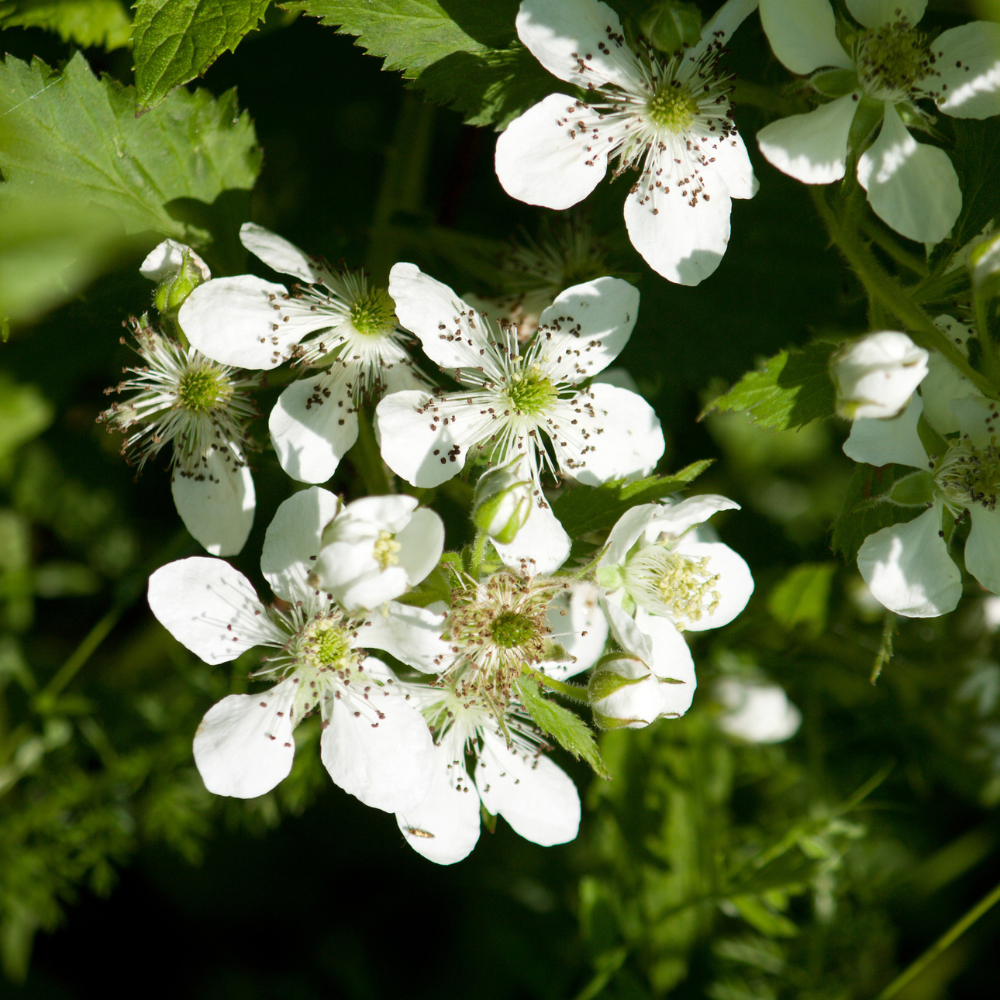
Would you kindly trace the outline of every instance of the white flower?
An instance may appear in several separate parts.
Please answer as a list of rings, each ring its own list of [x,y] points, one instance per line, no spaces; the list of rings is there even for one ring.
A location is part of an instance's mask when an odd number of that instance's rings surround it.
[[[837,413],[847,419],[888,418],[898,414],[928,372],[928,352],[916,346],[906,334],[886,331],[874,333],[848,344],[831,359],[831,371],[837,394]]]
[[[965,549],[965,567],[987,590],[1000,594],[1000,511],[996,510],[1000,481],[1000,450],[994,428],[997,417],[997,403],[970,394],[950,404],[958,424],[959,438],[947,441],[944,453],[930,456],[916,428],[925,404],[915,395],[903,413],[891,420],[856,420],[843,451],[854,460],[879,466],[891,463],[917,468],[915,474],[896,483],[891,500],[913,506],[928,506],[915,520],[886,527],[868,536],[858,551],[858,569],[877,600],[888,609],[907,617],[935,617],[955,609],[962,592],[961,574],[950,557],[944,532],[948,519],[971,518],[971,527]]]
[[[758,188],[746,150],[729,113],[729,79],[717,66],[726,40],[755,7],[757,0],[729,0],[703,28],[699,43],[670,57],[647,45],[637,54],[626,45],[621,23],[613,10],[598,0],[522,0],[516,22],[519,38],[545,68],[559,79],[587,89],[587,101],[564,94],[552,94],[514,121],[497,140],[496,173],[507,194],[528,203],[561,210],[587,197],[605,174],[611,157],[616,156],[615,176],[634,166],[641,172],[625,203],[625,220],[632,243],[653,269],[672,281],[695,286],[717,269],[729,241],[731,198],[751,198]]]
[[[426,508],[418,509],[418,499],[400,495],[364,497],[340,508],[323,532],[322,545],[310,582],[321,588],[346,609],[375,608],[400,596],[425,578],[436,565],[443,551],[445,526],[437,514]]]
[[[500,815],[523,837],[543,847],[566,842],[577,836],[580,819],[580,799],[571,778],[543,754],[544,742],[517,697],[516,684],[525,665],[557,677],[569,677],[589,667],[602,651],[607,627],[597,607],[593,587],[581,586],[551,601],[554,585],[524,582],[509,574],[498,574],[459,595],[449,616],[440,659],[444,674],[433,686],[409,684],[405,688],[435,731],[437,744],[434,780],[424,800],[415,807],[397,812],[397,821],[407,841],[420,854],[442,865],[462,860],[478,842],[480,824],[480,801],[491,814]],[[466,765],[467,755],[476,759],[470,778]],[[543,659],[554,652],[559,660]]]
[[[396,264],[390,274],[390,289],[402,324],[419,338],[427,355],[467,389],[454,393],[406,391],[386,396],[377,407],[376,418],[383,458],[394,472],[418,487],[434,487],[461,472],[470,454],[493,465],[506,465],[524,455],[535,487],[536,506],[514,544],[525,546],[529,537],[540,546],[531,553],[535,572],[553,571],[569,554],[569,541],[541,494],[540,475],[544,466],[590,484],[650,471],[664,451],[663,435],[655,412],[639,395],[600,383],[580,390],[578,384],[603,370],[618,354],[632,335],[640,294],[625,281],[606,276],[565,290],[541,316],[538,331],[522,352],[512,328],[497,332],[449,288],[409,264]]]
[[[307,583],[311,563],[320,550],[322,529],[336,514],[337,497],[317,487],[295,494],[280,506],[265,538],[260,567],[284,609],[262,605],[249,581],[222,559],[191,558],[169,563],[150,576],[148,597],[152,612],[174,637],[209,664],[225,662],[258,645],[276,650],[257,674],[278,682],[262,694],[229,695],[207,712],[194,739],[195,760],[207,788],[217,794],[248,798],[267,793],[290,772],[294,751],[293,730],[306,714],[319,710],[324,726],[321,738],[321,757],[334,782],[372,807],[392,812],[420,802],[431,780],[434,752],[427,724],[406,698],[389,667],[364,652],[366,648],[382,649],[415,668],[430,672],[440,644],[441,616],[422,609],[388,603],[384,611],[365,618],[352,617]]]
[[[835,99],[807,114],[791,116],[768,125],[757,134],[761,151],[778,169],[807,184],[826,184],[844,177],[849,133],[859,108],[871,108],[883,117],[879,136],[858,160],[857,177],[875,214],[903,236],[920,242],[937,243],[949,233],[961,210],[962,197],[955,171],[944,150],[917,142],[909,132],[900,111],[911,121],[927,117],[914,103],[925,98],[932,99],[940,111],[956,117],[982,119],[1000,113],[1000,24],[976,21],[944,32],[930,42],[914,29],[924,12],[927,0],[847,0],[848,10],[864,29],[850,36],[847,52],[841,44],[829,0],[760,0],[761,21],[776,56],[792,73],[805,74],[827,67],[843,72],[824,77],[837,82]]]
[[[171,444],[171,487],[176,508],[190,534],[213,555],[232,555],[241,551],[253,524],[256,492],[244,456],[250,444],[245,423],[257,413],[248,390],[256,386],[256,379],[206,357],[192,347],[185,347],[135,319],[131,325],[142,364],[125,370],[133,376],[106,392],[135,393],[129,399],[114,403],[97,418],[111,430],[117,430],[126,435],[121,450],[130,463],[135,463],[139,470],[165,446]]]
[[[779,685],[747,682],[730,676],[719,680],[713,688],[714,697],[726,710],[718,719],[718,725],[727,734],[752,743],[771,744],[785,741],[795,735],[801,725],[802,715],[798,708],[790,702],[784,690]]]
[[[241,242],[271,268],[306,283],[291,288],[248,275],[213,280],[197,288],[182,306],[178,320],[189,340],[207,356],[246,368],[271,370],[292,356],[315,371],[285,388],[271,413],[268,426],[281,466],[293,478],[307,482],[324,482],[333,475],[342,457],[358,439],[357,408],[363,399],[386,390],[413,388],[423,384],[413,371],[397,325],[392,301],[383,289],[369,289],[362,273],[334,273],[322,259],[309,257],[286,240],[250,222],[241,226]]]

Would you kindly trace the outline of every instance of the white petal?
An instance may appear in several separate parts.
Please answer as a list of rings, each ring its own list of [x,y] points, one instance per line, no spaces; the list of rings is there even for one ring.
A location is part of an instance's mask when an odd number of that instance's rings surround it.
[[[180,325],[191,344],[208,357],[219,362],[249,369],[272,369],[282,363],[292,346],[308,333],[324,325],[314,317],[289,308],[290,304],[280,298],[288,293],[284,286],[266,281],[250,275],[214,279],[196,288],[184,302],[178,316]],[[282,312],[272,308],[278,301],[286,308]]]
[[[930,82],[936,95],[935,102],[940,110],[955,117],[982,119],[1000,114],[1000,23],[977,21],[945,31],[935,39],[931,46],[937,56],[933,77]]]
[[[671,281],[685,285],[696,285],[713,273],[720,264],[729,241],[731,202],[725,183],[710,167],[699,167],[699,178],[689,177],[683,183],[671,174],[660,188],[650,178],[643,176],[625,201],[624,216],[630,239],[636,249],[653,269]]]
[[[709,134],[702,135],[699,139],[699,144],[704,151],[708,146],[712,150],[708,154],[711,158],[713,169],[724,182],[731,198],[748,199],[754,197],[759,187],[743,140],[739,133],[732,133],[723,140]]]
[[[740,505],[730,499],[720,495],[705,494],[691,497],[677,503],[656,505],[655,515],[646,531],[647,540],[653,541],[658,534],[665,532],[674,535],[680,535],[692,526],[702,523],[718,512],[726,510],[740,510]]]
[[[613,637],[622,650],[638,658],[652,668],[654,655],[652,641],[648,635],[640,629],[634,620],[614,601],[602,592],[600,599],[600,603]],[[671,628],[676,629],[671,623]]]
[[[295,683],[289,678],[264,693],[252,695],[230,695],[216,704],[206,713],[195,734],[193,745],[195,763],[207,789],[214,794],[244,798],[253,798],[271,791],[291,770],[295,750],[292,732],[295,723],[291,711],[295,698]]]
[[[204,557],[193,557],[166,564],[155,571],[148,580],[148,602],[155,616],[180,643],[211,665],[229,661],[257,645],[282,645],[286,638],[271,622],[248,579],[223,560]]]
[[[927,0],[846,0],[847,6],[852,16],[866,28],[875,28],[883,25],[896,23],[904,17],[912,28],[921,20],[925,12]]]
[[[445,616],[423,608],[389,602],[383,613],[378,612],[370,616],[359,631],[358,642],[363,647],[384,650],[402,662],[426,673],[440,673],[453,658],[450,644],[440,638]]]
[[[885,223],[905,237],[923,243],[938,243],[949,234],[961,210],[962,195],[954,168],[944,150],[917,141],[911,136],[895,108],[887,102],[882,128],[875,142],[860,158],[857,170],[858,181],[867,192],[871,208]]]
[[[376,608],[403,595],[409,586],[405,570],[398,566],[381,567],[371,554],[343,543],[335,543],[325,547],[316,563],[316,571],[320,581],[320,586],[348,611]],[[329,569],[339,563],[338,571],[345,578],[341,584],[329,585]]]
[[[333,700],[330,720],[321,737],[321,755],[323,763],[334,782],[368,806],[390,812],[406,811],[417,806],[424,798],[434,778],[434,746],[427,725],[419,711],[404,700],[401,693],[379,698],[375,704],[383,716],[372,721],[372,716],[364,711],[357,715],[358,705],[345,699]],[[378,663],[370,658],[365,663],[366,670]]]
[[[433,510],[422,508],[413,512],[407,525],[396,532],[395,541],[402,546],[398,554],[399,565],[405,569],[410,586],[416,586],[435,568],[443,551],[445,536],[443,521]]]
[[[616,358],[629,340],[637,318],[640,296],[638,290],[626,281],[610,277],[602,277],[564,290],[539,317],[540,364],[553,379],[577,383],[598,373]]]
[[[988,590],[995,594],[1000,593],[1000,510],[991,510],[979,505],[970,506],[971,527],[965,550],[965,561],[967,570]]]
[[[558,419],[550,421],[550,434],[561,469],[582,483],[596,485],[613,479],[648,475],[663,455],[665,444],[659,420],[652,408],[642,397],[623,389],[596,382],[557,408]]]
[[[234,555],[241,551],[252,527],[255,511],[255,490],[250,470],[232,446],[219,448],[212,447],[196,469],[189,471],[176,466],[172,475],[171,488],[176,508],[190,534],[212,554],[221,556]]]
[[[683,625],[687,631],[701,631],[722,626],[733,620],[745,607],[754,589],[754,582],[748,565],[734,550],[722,543],[691,542],[686,539],[679,544],[677,552],[695,560],[708,558],[708,573],[720,576],[715,588],[719,596],[719,604],[712,613],[706,612],[699,620],[686,620]]]
[[[598,0],[522,0],[515,22],[519,38],[548,71],[561,80],[586,88],[591,84],[599,87],[609,82],[629,90],[642,86],[635,55],[624,42],[624,33],[618,16],[608,5]]]
[[[571,540],[547,503],[541,505],[536,500],[526,522],[520,529],[512,542],[504,544],[492,538],[490,540],[504,564],[509,568],[525,576],[553,573],[562,565],[569,556]]]
[[[487,329],[476,312],[448,286],[425,274],[415,265],[408,263],[397,263],[390,271],[389,292],[396,305],[396,312],[401,324],[419,338],[426,354],[438,365],[445,368],[478,367],[484,364],[483,350],[488,342]]]
[[[860,419],[853,422],[851,432],[843,447],[844,453],[855,461],[877,466],[893,463],[924,469],[928,466],[928,456],[917,432],[917,425],[923,409],[923,401],[915,394],[908,405],[898,416],[887,419]]]
[[[797,707],[790,703],[784,690],[777,685],[749,683],[730,677],[720,679],[713,690],[713,696],[729,710],[719,717],[718,726],[727,734],[753,743],[768,744],[782,742],[792,737],[800,728],[802,716]]]
[[[716,41],[722,45],[742,23],[758,6],[758,0],[728,0],[704,25],[702,29],[702,41]]]
[[[961,436],[978,449],[985,449],[996,443],[996,430],[993,425],[997,418],[997,403],[980,396],[969,396],[952,400],[950,407],[956,419]]]
[[[240,228],[240,239],[244,247],[277,272],[290,275],[310,284],[323,282],[328,275],[328,271],[318,260],[311,258],[290,242],[263,227],[251,222],[246,222]]]
[[[395,534],[404,528],[414,514],[419,502],[416,498],[406,495],[384,495],[364,497],[347,504],[328,528],[324,536],[327,541],[333,540],[350,541],[360,537],[376,539],[382,530]]]
[[[183,265],[185,253],[198,270],[202,279],[207,282],[211,277],[210,270],[201,257],[186,245],[168,238],[159,244],[147,255],[139,268],[142,276],[155,283],[159,283],[178,274]]]
[[[561,646],[570,659],[566,661],[551,661],[538,664],[538,669],[547,675],[559,679],[571,677],[591,667],[603,654],[609,630],[607,621],[599,605],[600,590],[592,584],[582,582],[573,586],[569,594],[562,593],[550,603],[547,618],[551,640]]]
[[[848,137],[857,107],[856,94],[847,94],[806,114],[795,115],[775,121],[758,132],[757,139],[761,152],[775,167],[803,183],[812,184],[827,184],[842,178],[845,172]]]
[[[524,755],[516,749],[507,750],[502,738],[488,732],[483,734],[484,747],[476,766],[474,778],[484,805],[492,813],[501,815],[520,836],[542,847],[572,841],[578,833],[581,811],[578,793],[571,779],[556,765],[544,756]]]
[[[608,163],[608,150],[614,148],[622,127],[616,122],[602,123],[590,107],[565,94],[551,94],[515,119],[498,138],[495,155],[495,169],[500,184],[510,196],[525,203],[556,209],[566,209],[586,198],[606,174]]]
[[[763,27],[776,57],[793,73],[807,74],[820,67],[853,68],[853,63],[837,39],[833,10],[828,0],[760,0],[760,14]]]
[[[426,488],[436,486],[458,474],[464,466],[467,453],[467,443],[478,422],[475,407],[459,408],[455,411],[456,420],[445,423],[434,415],[440,405],[427,393],[407,390],[384,397],[376,408],[376,428],[379,436],[382,458],[394,473],[413,485]]]
[[[921,384],[920,391],[923,400],[925,417],[932,427],[943,435],[958,431],[959,425],[950,404],[954,401],[970,396],[982,396],[981,391],[955,368],[953,364],[937,351],[931,350],[928,359],[928,373]],[[960,345],[959,349],[967,355],[967,342],[970,334],[969,329],[949,316],[938,316],[934,321],[937,326],[946,332],[953,341]]]
[[[683,715],[691,705],[697,685],[694,665],[688,645],[683,636],[671,622],[664,618],[650,615],[640,608],[637,612],[636,624],[648,637],[652,647],[653,657],[650,667],[664,682],[661,686],[664,702],[663,714],[675,716]]]
[[[632,507],[621,516],[612,529],[607,538],[606,549],[599,562],[600,566],[612,566],[622,564],[628,552],[639,538],[643,535],[648,525],[665,510],[661,505],[651,503]]]
[[[949,555],[946,543],[941,537],[942,509],[940,503],[936,503],[913,521],[884,528],[868,537],[858,551],[858,569],[876,599],[889,610],[908,617],[934,617],[947,613],[956,607],[962,592],[960,573]]]
[[[451,864],[463,859],[473,850],[480,836],[480,801],[478,793],[465,771],[464,747],[455,748],[449,743],[435,748],[434,772],[429,790],[423,800],[413,808],[397,814],[397,821],[407,843],[421,855],[438,864]]]
[[[294,494],[279,506],[266,532],[261,558],[261,570],[276,595],[284,600],[294,603],[301,600],[314,590],[306,581],[322,546],[321,540],[324,527],[333,519],[338,509],[339,501],[335,495],[317,486]]]
[[[282,393],[270,414],[269,430],[281,467],[289,476],[300,481],[314,483],[324,482],[331,478],[343,457],[356,441],[358,432],[357,413],[344,368],[337,366],[330,372],[319,372],[291,384]]]

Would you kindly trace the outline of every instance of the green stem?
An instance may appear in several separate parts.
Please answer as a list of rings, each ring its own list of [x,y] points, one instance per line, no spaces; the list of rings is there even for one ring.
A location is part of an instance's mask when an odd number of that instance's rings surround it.
[[[929,278],[929,271],[925,262],[901,247],[885,232],[883,228],[867,217],[861,217],[860,226],[864,233],[895,261],[922,278]]]
[[[540,672],[533,670],[525,665],[523,671],[539,683],[545,685],[558,693],[581,703],[589,703],[589,696],[586,688],[556,680]]]
[[[897,620],[895,614],[889,610],[886,615],[883,626],[881,642],[870,677],[870,682],[874,687],[884,666],[891,661],[893,654],[893,638],[896,631]]]
[[[971,909],[940,938],[882,991],[875,1000],[889,1000],[896,995],[913,980],[944,951],[952,944],[973,924],[1000,900],[1000,883],[992,891]]]
[[[470,574],[474,579],[478,580],[484,558],[486,554],[486,549],[489,537],[486,532],[481,531],[477,531],[472,550],[469,570]]]
[[[362,407],[358,413],[358,439],[349,454],[355,469],[361,476],[368,495],[387,495],[394,492],[392,484],[390,480],[375,437],[373,422],[373,415],[369,407]]]
[[[881,267],[850,225],[841,223],[827,203],[823,188],[814,185],[810,189],[816,209],[823,220],[831,238],[837,245],[863,284],[869,297],[876,300],[902,321],[913,340],[921,346],[936,350],[990,398],[998,398],[998,390],[987,377],[972,367],[968,360],[897,283]]]
[[[70,682],[112,630],[128,606],[116,603],[92,628],[34,701],[41,711],[45,711],[52,705],[59,694]]]

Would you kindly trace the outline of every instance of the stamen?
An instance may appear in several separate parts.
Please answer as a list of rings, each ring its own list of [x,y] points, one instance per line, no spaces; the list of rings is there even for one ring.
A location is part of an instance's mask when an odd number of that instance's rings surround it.
[[[638,605],[651,613],[670,617],[681,631],[689,623],[698,621],[717,610],[722,596],[718,589],[719,575],[710,573],[708,556],[696,559],[674,551],[670,543],[657,543],[642,548],[626,561],[623,574],[626,589]]]

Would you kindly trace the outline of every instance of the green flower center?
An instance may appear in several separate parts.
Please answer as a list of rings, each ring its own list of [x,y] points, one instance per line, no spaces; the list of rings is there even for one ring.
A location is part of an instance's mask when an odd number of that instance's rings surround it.
[[[923,35],[915,30],[904,20],[872,29],[861,34],[856,48],[856,66],[862,89],[871,96],[883,100],[895,101],[904,98],[926,73],[928,64]]]
[[[507,389],[507,395],[513,408],[521,414],[533,417],[539,416],[555,402],[558,394],[553,382],[538,370],[534,369],[519,376],[512,380]]]
[[[179,377],[176,391],[179,402],[187,410],[201,412],[210,410],[224,402],[232,394],[228,382],[222,373],[210,367],[187,370]]]
[[[300,661],[303,665],[322,671],[333,669],[340,669],[354,665],[358,659],[349,631],[330,619],[319,619],[309,624],[303,632],[299,643]]]
[[[976,503],[991,511],[996,508],[1000,489],[1000,452],[994,439],[984,448],[976,448],[967,442],[963,442],[953,447],[947,454],[935,475],[935,483],[948,505],[954,508],[969,508]]]
[[[693,123],[698,111],[698,106],[689,90],[673,80],[662,85],[647,102],[646,111],[649,120],[657,127],[675,133],[681,133],[687,131]]]
[[[374,546],[373,556],[383,570],[399,564],[398,554],[402,547],[389,532],[381,530]]]
[[[506,649],[513,649],[526,646],[536,635],[538,630],[536,623],[526,615],[515,612],[505,612],[496,618],[492,624],[492,639],[497,646]]]
[[[350,317],[352,324],[357,332],[365,336],[376,336],[388,334],[396,327],[395,304],[385,289],[375,288],[353,303],[350,309]]]

